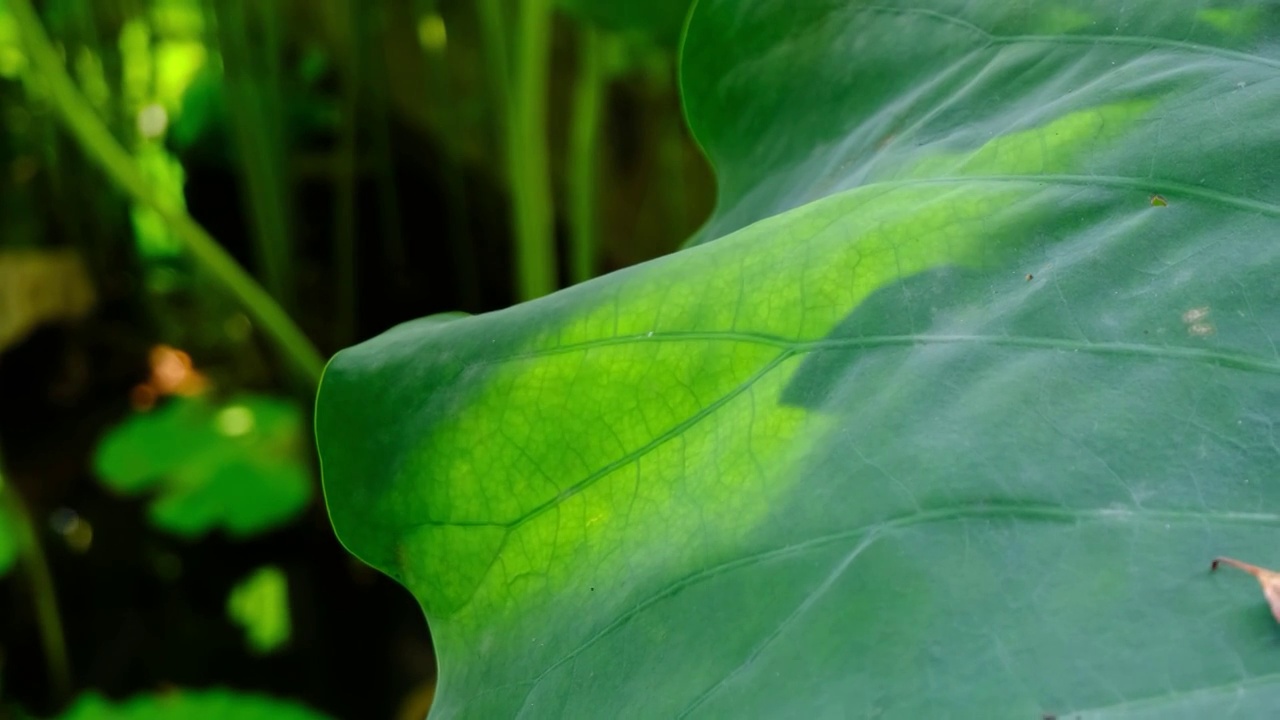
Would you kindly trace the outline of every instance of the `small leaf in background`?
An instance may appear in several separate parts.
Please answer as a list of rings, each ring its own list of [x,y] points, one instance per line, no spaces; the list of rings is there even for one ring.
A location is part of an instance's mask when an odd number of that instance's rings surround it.
[[[302,411],[291,401],[247,394],[220,404],[204,398],[175,398],[154,412],[138,413],[110,433],[100,445],[94,462],[105,485],[124,494],[152,493],[150,513],[154,525],[180,536],[197,537],[217,528],[242,537],[265,531],[293,520],[311,500],[312,484],[304,459]]]
[[[1241,570],[1254,576],[1261,586],[1265,597],[1276,619],[1280,623],[1280,573],[1226,557],[1218,557],[1211,563],[1211,570],[1216,570],[1220,564],[1226,564]]]
[[[287,575],[276,566],[268,565],[256,570],[233,588],[227,600],[227,614],[231,620],[244,628],[247,642],[251,650],[260,654],[270,653],[282,647],[290,639],[291,631]]]
[[[112,702],[96,694],[84,694],[57,720],[327,720],[328,716],[293,702],[255,694],[226,690],[192,691],[179,690],[170,692],[139,695],[120,702]]]

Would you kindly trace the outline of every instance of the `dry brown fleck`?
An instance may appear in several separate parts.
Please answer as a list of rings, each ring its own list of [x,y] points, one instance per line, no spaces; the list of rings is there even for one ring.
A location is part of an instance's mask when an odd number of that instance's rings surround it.
[[[1191,324],[1201,321],[1209,315],[1209,308],[1205,306],[1203,307],[1191,308],[1182,315],[1182,319],[1184,323]]]
[[[1221,557],[1212,560],[1211,571],[1216,569],[1220,563],[1229,565],[1252,575],[1257,579],[1262,588],[1265,597],[1277,622],[1280,622],[1280,573],[1236,560],[1231,558]]]

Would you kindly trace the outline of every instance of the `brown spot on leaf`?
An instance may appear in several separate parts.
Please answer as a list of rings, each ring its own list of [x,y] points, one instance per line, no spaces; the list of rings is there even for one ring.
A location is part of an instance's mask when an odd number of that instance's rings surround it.
[[[1029,282],[1033,280],[1034,278],[1033,274],[1029,273],[1025,275],[1025,280]]]
[[[1194,337],[1204,337],[1213,334],[1215,330],[1213,324],[1207,320],[1211,309],[1207,306],[1192,308],[1183,313],[1182,318],[1183,322],[1187,325],[1188,334]]]
[[[1229,558],[1220,557],[1213,560],[1210,571],[1216,570],[1219,564],[1226,564],[1253,575],[1258,581],[1262,588],[1265,597],[1277,622],[1280,622],[1280,573]]]
[[[1191,308],[1182,315],[1182,319],[1184,323],[1190,324],[1201,321],[1207,317],[1209,313],[1209,308],[1206,306],[1203,307]]]
[[[1152,194],[1150,198],[1151,205],[1155,207],[1164,207],[1168,206],[1168,202],[1166,198],[1159,194]]]

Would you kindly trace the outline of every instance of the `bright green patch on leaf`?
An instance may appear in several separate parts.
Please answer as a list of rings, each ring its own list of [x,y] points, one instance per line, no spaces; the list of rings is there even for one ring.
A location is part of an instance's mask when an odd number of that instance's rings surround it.
[[[1246,7],[1222,7],[1202,8],[1196,11],[1196,18],[1208,24],[1229,35],[1243,35],[1254,32],[1262,23],[1264,9],[1260,6],[1250,6]]]
[[[82,695],[66,712],[59,716],[59,720],[196,720],[325,720],[327,716],[295,703],[250,693],[222,690],[194,691],[176,690],[171,692],[141,695],[119,702],[113,702],[95,694]]]
[[[277,567],[268,565],[257,569],[233,588],[227,599],[227,614],[233,621],[244,628],[248,645],[255,653],[264,654],[273,652],[287,643],[291,635],[291,620],[289,608],[287,575]]]
[[[998,1],[935,0],[921,6],[700,0],[689,21],[680,68],[688,121],[720,175],[718,211],[687,250],[500,312],[449,322],[413,322],[335,356],[321,382],[316,427],[331,518],[349,550],[404,583],[425,606],[441,667],[435,717],[931,717],[942,707],[956,717],[1198,718],[1229,705],[1240,716],[1267,716],[1280,700],[1280,660],[1266,606],[1207,575],[1213,556],[1267,557],[1280,537],[1276,428],[1280,426],[1280,176],[1274,172],[1280,139],[1280,27],[1264,12],[1251,32],[1228,41],[1184,2],[1069,3],[1090,25],[1045,31],[1041,14]]]
[[[1055,119],[1044,125],[994,138],[972,152],[962,153],[944,153],[924,157],[901,177],[908,179],[936,180],[959,176],[1010,175],[1020,176],[1068,173],[1078,166],[1083,149],[1096,147],[1110,139],[1120,136],[1134,125],[1151,106],[1149,101],[1136,100],[1077,111]]]
[[[240,396],[220,405],[203,399],[176,398],[157,410],[136,414],[104,438],[94,461],[103,483],[124,494],[151,493],[150,518],[158,527],[179,535],[195,537],[220,527],[233,536],[246,536],[268,530],[295,519],[311,500],[312,486],[303,455],[301,411],[292,402],[261,396]]]
[[[1073,7],[1065,4],[1045,4],[1037,6],[1033,26],[1029,29],[1036,34],[1053,35],[1071,33],[1085,30],[1094,22],[1094,18],[1077,7]]]

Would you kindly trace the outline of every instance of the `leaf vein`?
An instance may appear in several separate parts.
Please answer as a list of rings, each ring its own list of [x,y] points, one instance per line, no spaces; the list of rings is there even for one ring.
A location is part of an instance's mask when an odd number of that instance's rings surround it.
[[[860,555],[876,540],[893,532],[920,525],[978,519],[1002,519],[1070,523],[1136,520],[1159,523],[1218,522],[1232,524],[1280,526],[1280,514],[1225,511],[1207,512],[1142,508],[1071,508],[1052,505],[1007,502],[1003,503],[976,503],[938,507],[868,524],[785,546],[751,553],[690,574],[639,602],[533,678],[517,685],[529,685],[526,700],[542,681],[561,666],[574,659],[649,608],[689,588],[723,574],[766,561],[788,557],[853,539],[860,540],[853,548]],[[513,686],[501,686],[482,694],[488,694]]]
[[[1044,35],[1038,34],[1012,35],[1000,35],[953,15],[923,8],[898,8],[886,6],[872,5],[862,9],[869,12],[903,16],[912,15],[928,18],[961,28],[981,37],[994,46],[1023,43],[1034,43],[1076,45],[1080,44],[1093,45],[1101,44],[1177,50],[1198,54],[1213,55],[1271,67],[1280,67],[1280,60],[1256,54],[1232,50],[1216,46],[1176,39],[1150,36],[1077,34]]]

